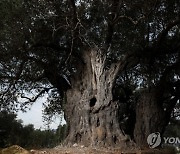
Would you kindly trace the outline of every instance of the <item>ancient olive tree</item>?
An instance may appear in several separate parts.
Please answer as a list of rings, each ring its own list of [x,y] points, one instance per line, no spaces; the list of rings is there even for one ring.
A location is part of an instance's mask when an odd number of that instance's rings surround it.
[[[26,1],[20,0],[16,2],[1,3],[11,8],[9,12],[4,11],[3,28],[0,32],[1,43],[0,58],[0,68],[1,98],[3,101],[1,108],[9,107],[10,106],[14,109],[19,107],[22,109],[35,101],[46,93],[48,93],[48,108],[59,113],[64,112],[65,117],[68,127],[68,135],[64,143],[71,144],[76,143],[85,145],[126,147],[131,145],[146,146],[146,139],[149,134],[156,131],[163,132],[170,119],[172,112],[178,103],[179,83],[179,25],[180,21],[179,17],[180,9],[179,0],[167,1],[156,0],[150,1],[140,1],[142,0],[128,1],[115,0],[109,1],[105,0],[93,1],[77,1],[73,0],[63,1]],[[21,104],[17,102],[20,97],[23,101]]]

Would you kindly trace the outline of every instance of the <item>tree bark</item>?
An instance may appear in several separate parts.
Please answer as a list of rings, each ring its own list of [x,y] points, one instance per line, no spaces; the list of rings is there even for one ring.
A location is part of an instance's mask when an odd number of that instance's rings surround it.
[[[73,143],[81,144],[87,146],[105,146],[124,147],[128,146],[133,143],[129,141],[127,137],[123,132],[120,127],[119,114],[119,106],[118,102],[114,102],[112,98],[112,89],[117,73],[119,69],[120,65],[115,65],[108,70],[105,69],[105,65],[106,57],[100,50],[96,49],[95,50],[91,50],[84,53],[83,59],[86,64],[82,66],[82,65],[79,66],[79,70],[74,76],[71,81],[72,87],[66,93],[67,102],[65,108],[65,118],[68,125],[68,131],[69,133],[65,141],[66,144],[75,144]]]
[[[146,90],[142,92],[141,91],[141,95],[138,100],[136,107],[136,122],[135,126],[134,135],[135,141],[138,147],[145,148],[143,147],[148,147],[147,140],[148,135],[155,132],[158,132],[162,134],[166,125],[167,125],[167,122],[165,118],[165,113],[162,104],[162,102],[160,102],[160,96],[158,96],[158,92],[157,90],[153,90],[149,91],[150,90]]]

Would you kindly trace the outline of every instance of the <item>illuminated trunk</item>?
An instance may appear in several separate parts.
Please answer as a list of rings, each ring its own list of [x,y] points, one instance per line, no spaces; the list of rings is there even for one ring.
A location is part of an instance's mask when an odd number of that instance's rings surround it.
[[[65,118],[69,127],[68,131],[69,133],[66,139],[65,144],[72,144],[76,143],[81,145],[90,146],[104,146],[125,147],[128,145],[132,144],[123,133],[120,127],[119,114],[119,103],[112,100],[112,90],[115,78],[117,74],[119,66],[113,65],[110,69],[106,70],[105,68],[105,57],[97,50],[92,50],[85,53],[83,57],[86,64],[79,67],[80,70],[76,74],[71,81],[72,86],[73,87],[66,92],[67,103],[65,109]]]

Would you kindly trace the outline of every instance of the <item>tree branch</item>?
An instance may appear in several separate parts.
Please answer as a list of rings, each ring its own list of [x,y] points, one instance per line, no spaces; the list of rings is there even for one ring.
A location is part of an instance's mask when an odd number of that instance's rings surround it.
[[[113,0],[111,14],[112,18],[110,21],[109,19],[107,31],[106,41],[105,39],[106,49],[108,49],[109,48],[112,41],[114,30],[114,26],[116,22],[115,21],[118,15],[117,16],[118,12],[118,8],[120,1],[121,0]]]
[[[118,17],[114,22],[116,22],[121,19],[128,19],[132,24],[137,25],[138,24],[140,20],[145,19],[145,16],[144,15],[136,20],[135,20],[132,18],[128,16],[122,15]]]
[[[44,70],[44,74],[41,74],[43,75],[39,77],[39,79],[43,78],[47,78],[50,83],[56,88],[59,90],[62,95],[63,95],[64,91],[65,91],[70,88],[71,88],[70,82],[61,74],[59,74],[59,70],[58,70],[57,66],[56,66],[52,63],[46,63],[41,60],[34,57],[28,56],[26,56],[27,59],[35,62]]]
[[[180,19],[178,19],[168,24],[166,28],[163,30],[162,31],[158,36],[157,39],[156,45],[157,47],[160,46],[164,39],[167,35],[170,30],[175,26],[179,24],[180,24]]]
[[[132,24],[136,25],[143,19],[148,18],[151,13],[153,12],[157,5],[158,1],[159,0],[156,0],[152,7],[151,7],[150,11],[149,11],[144,15],[143,15],[136,20],[135,20],[131,17],[123,15],[117,16],[113,22],[114,25],[116,22],[117,22],[121,19],[128,19]]]
[[[76,38],[80,38],[78,37],[79,35],[79,26],[82,25],[79,18],[78,17],[77,9],[76,7],[75,0],[70,0],[71,5],[73,10],[73,27],[71,33],[71,38],[72,36],[71,41],[71,43],[70,52],[66,60],[65,61],[66,66],[67,64],[68,63],[71,56],[73,52],[75,41]]]
[[[110,79],[111,78],[113,82],[113,85],[118,74],[128,68],[129,68],[133,67],[137,65],[139,61],[139,59],[135,53],[129,52],[131,53],[128,53],[120,59],[117,63],[113,63],[110,68],[108,72],[106,72],[110,75],[108,75]]]
[[[52,87],[50,88],[45,88],[38,93],[35,97],[31,98],[27,97],[28,96],[23,96],[23,94],[21,94],[21,98],[27,99],[28,101],[29,102],[25,102],[25,105],[30,102],[35,102],[40,96],[46,92],[48,93],[49,90],[53,88]]]
[[[159,0],[156,0],[153,6],[150,10],[146,15],[142,15],[141,17],[136,20],[135,20],[132,18],[128,16],[122,15],[118,16],[118,9],[120,2],[121,1],[113,0],[112,9],[112,21],[108,22],[108,27],[106,40],[105,42],[107,49],[109,48],[112,41],[112,39],[114,31],[114,25],[121,19],[128,19],[132,24],[137,25],[141,20],[146,18],[149,17],[149,16],[153,11],[155,8],[157,4],[157,1]]]

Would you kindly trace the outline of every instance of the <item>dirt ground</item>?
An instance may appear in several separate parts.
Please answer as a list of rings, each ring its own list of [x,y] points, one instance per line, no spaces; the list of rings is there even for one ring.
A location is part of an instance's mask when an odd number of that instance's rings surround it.
[[[38,150],[32,149],[28,151],[17,145],[14,145],[10,147],[2,150],[1,152],[0,150],[0,154],[174,154],[176,153],[171,150],[173,149],[169,150],[162,150],[154,149],[140,150],[132,149],[124,151],[120,149],[97,148],[87,147],[80,146],[68,147],[64,147],[60,146],[50,149],[44,149]]]
[[[36,150],[32,151],[34,150],[29,151],[32,153],[30,154],[175,154],[175,152],[167,150],[160,150],[156,149],[146,150],[128,150],[124,151],[120,149],[109,149],[103,148],[99,149],[95,148],[77,147],[73,147],[69,148],[65,147],[56,147],[58,148],[50,149]]]

